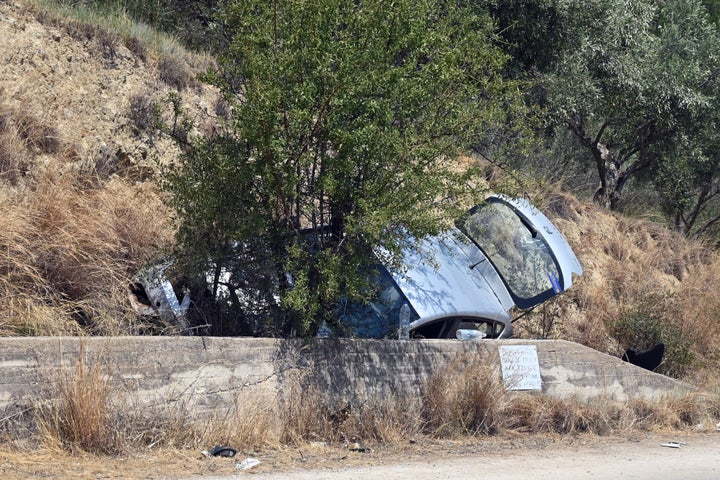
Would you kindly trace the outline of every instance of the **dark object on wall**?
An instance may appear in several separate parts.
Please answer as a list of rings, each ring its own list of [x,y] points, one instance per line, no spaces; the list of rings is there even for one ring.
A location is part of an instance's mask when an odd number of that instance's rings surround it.
[[[648,370],[653,371],[659,366],[662,361],[664,355],[665,349],[664,343],[659,343],[648,350],[641,352],[631,349],[626,350],[622,358],[623,360]]]

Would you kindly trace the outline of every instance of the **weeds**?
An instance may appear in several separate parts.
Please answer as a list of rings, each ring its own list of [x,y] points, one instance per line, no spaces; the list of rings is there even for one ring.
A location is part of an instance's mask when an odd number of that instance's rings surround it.
[[[174,56],[164,56],[159,59],[158,65],[159,79],[168,85],[173,87],[180,91],[190,88],[196,87],[198,84],[194,75],[182,60]]]
[[[41,154],[56,154],[61,152],[62,146],[57,129],[39,118],[30,111],[20,110],[0,105],[0,176],[13,185],[17,184],[20,178],[30,171],[35,157]]]
[[[122,395],[112,394],[111,378],[100,364],[88,365],[81,359],[72,371],[59,373],[50,396],[55,400],[41,405],[36,418],[43,443],[47,446],[72,451],[80,450],[95,453],[117,453],[152,447],[191,449],[217,444],[231,445],[238,450],[253,451],[319,443],[348,448],[358,445],[400,444],[417,437],[460,439],[519,434],[606,435],[622,433],[713,428],[720,417],[720,398],[717,394],[697,393],[655,400],[635,399],[624,402],[602,397],[588,403],[571,398],[553,398],[541,394],[507,392],[485,356],[465,354],[437,371],[428,381],[420,398],[407,399],[391,395],[358,403],[335,403],[316,386],[302,383],[298,375],[285,383],[279,391],[241,391],[233,404],[213,418],[198,419],[193,411],[180,402],[149,408],[132,402],[131,391]]]
[[[112,412],[110,401],[110,386],[100,367],[96,366],[87,366],[81,359],[74,372],[65,372],[60,375],[57,384],[57,402],[49,406],[41,407],[40,412],[39,425],[45,442],[50,445],[58,444],[63,448],[72,450],[79,449],[94,453],[112,453],[117,446],[114,440],[111,425]]]
[[[162,129],[163,124],[160,106],[148,94],[136,94],[131,97],[130,100],[127,114],[137,134],[142,133],[147,133],[151,135],[158,130]]]
[[[0,272],[0,316],[3,332],[17,334],[75,334],[82,332],[111,335],[132,332],[136,321],[126,305],[126,280],[171,240],[160,200],[156,191],[148,184],[128,185],[120,181],[110,181],[100,190],[85,191],[75,186],[77,179],[49,177],[39,181],[31,196],[6,199],[2,206],[3,214],[0,220]]]
[[[489,362],[486,358],[461,355],[446,368],[441,374],[433,376],[428,385],[423,401],[422,415],[429,433],[434,436],[492,434],[501,430],[503,425],[502,413],[505,396],[499,372],[495,366],[498,362]]]

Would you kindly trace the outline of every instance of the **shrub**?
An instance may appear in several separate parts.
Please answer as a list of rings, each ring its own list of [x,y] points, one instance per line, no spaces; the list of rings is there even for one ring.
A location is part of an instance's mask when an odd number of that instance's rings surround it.
[[[431,378],[423,396],[422,415],[427,430],[431,435],[441,437],[459,435],[495,434],[502,429],[504,419],[502,413],[505,396],[505,391],[495,362],[491,362],[483,355],[463,354]]]
[[[173,56],[163,56],[158,63],[159,79],[170,86],[175,88],[180,91],[197,85],[197,81],[192,73],[183,61]]]
[[[130,99],[127,115],[131,122],[136,134],[145,133],[152,134],[157,130],[161,129],[163,124],[161,116],[160,106],[147,94],[135,94]]]
[[[125,47],[144,63],[148,56],[148,49],[146,44],[136,36],[130,36],[124,40]]]
[[[665,294],[650,293],[641,296],[637,299],[637,303],[629,305],[622,310],[619,317],[611,326],[612,334],[624,349],[632,348],[641,351],[646,350],[661,342],[665,344],[665,354],[662,364],[657,368],[658,372],[678,377],[684,375],[694,364],[696,360],[692,347],[693,340],[690,332],[686,332],[683,327],[682,319],[670,316],[674,310],[671,306],[676,300],[673,294]]]

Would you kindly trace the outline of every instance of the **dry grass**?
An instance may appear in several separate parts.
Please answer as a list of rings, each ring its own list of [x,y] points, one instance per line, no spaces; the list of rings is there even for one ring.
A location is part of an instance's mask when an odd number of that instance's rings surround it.
[[[462,354],[445,369],[430,379],[423,401],[423,417],[426,423],[426,429],[432,436],[442,436],[493,434],[501,430],[504,422],[502,411],[506,400],[500,374],[495,366],[500,364],[481,356]]]
[[[115,449],[116,443],[112,437],[111,419],[112,415],[110,400],[110,386],[100,367],[87,365],[81,360],[74,371],[61,373],[56,384],[57,398],[55,403],[40,408],[38,422],[45,446],[72,450],[76,449],[96,453],[112,453]]]
[[[173,56],[162,56],[158,62],[158,68],[160,80],[180,91],[190,88],[196,88],[199,84],[192,71],[183,59]]]
[[[696,393],[653,400],[635,399],[622,402],[603,397],[589,403],[570,398],[553,398],[537,393],[507,391],[487,355],[464,354],[437,371],[428,381],[421,397],[410,399],[390,396],[354,405],[336,405],[317,387],[303,381],[300,374],[286,382],[280,392],[240,392],[234,404],[212,418],[197,419],[191,407],[175,402],[152,407],[134,403],[132,393],[110,383],[112,370],[101,363],[88,364],[81,358],[71,370],[60,372],[51,382],[37,411],[36,422],[42,444],[50,450],[110,454],[133,452],[149,448],[206,449],[213,445],[229,445],[239,451],[280,450],[287,447],[302,447],[311,444],[343,447],[405,444],[410,438],[461,439],[496,436],[538,435],[605,435],[668,431],[690,431],[714,429],[720,415],[720,396],[716,393]]]
[[[618,356],[632,338],[615,330],[618,321],[642,314],[663,332],[671,332],[686,348],[668,352],[677,369],[668,370],[713,393],[654,402],[634,400],[624,404],[607,400],[590,405],[571,399],[553,399],[538,395],[507,395],[496,371],[488,370],[486,358],[462,358],[429,381],[423,399],[382,398],[352,406],[346,415],[338,416],[345,406],[333,404],[317,389],[292,386],[277,405],[265,398],[238,398],[237,404],[222,416],[199,424],[182,405],[153,411],[128,404],[112,403],[103,369],[79,363],[73,373],[59,377],[56,386],[58,403],[43,408],[41,420],[45,441],[60,448],[104,452],[160,445],[184,448],[225,442],[247,450],[310,442],[395,442],[417,435],[448,438],[469,435],[496,435],[508,432],[605,434],[617,431],[694,428],[697,424],[716,422],[720,414],[720,387],[717,380],[720,306],[720,256],[649,221],[613,215],[546,186],[541,194],[530,194],[537,205],[556,223],[580,257],[585,273],[566,294],[516,324],[519,335],[567,339]],[[143,329],[127,304],[126,287],[129,276],[173,242],[169,216],[153,183],[124,178],[116,151],[84,152],[73,146],[77,139],[63,138],[41,112],[17,110],[0,104],[0,255],[0,335],[135,334]],[[61,11],[50,12],[37,8],[39,19],[90,45],[102,62],[112,62],[122,45],[130,49],[141,63],[158,64],[157,76],[179,90],[196,87],[192,72],[201,71],[211,59],[185,52],[175,42],[123,17],[92,16],[91,12],[75,12],[75,20],[65,20]],[[157,120],[151,98],[143,95],[129,100],[129,119],[139,132],[152,129]],[[93,167],[68,174],[68,164],[88,157]],[[646,309],[649,300],[663,298],[659,309]],[[98,132],[108,139],[116,132]],[[122,32],[120,36],[107,33],[115,28]]]
[[[567,194],[555,191],[538,193],[533,200],[561,230],[577,254],[584,269],[583,276],[575,279],[574,286],[554,301],[545,305],[516,324],[516,334],[521,337],[559,338],[577,342],[619,357],[626,348],[642,349],[651,346],[640,340],[650,340],[649,330],[653,329],[658,335],[655,340],[666,342],[666,361],[661,367],[662,372],[680,378],[709,378],[701,370],[714,370],[719,366],[720,330],[717,320],[720,316],[720,295],[716,289],[707,287],[720,283],[720,256],[704,245],[687,239],[651,221],[624,217],[582,202]]]
[[[171,235],[166,214],[157,192],[151,184],[130,185],[120,180],[112,180],[100,189],[85,191],[77,186],[78,178],[48,177],[40,179],[31,191],[26,190],[11,196],[2,204],[3,214],[0,220],[0,269],[4,274],[0,279],[0,332],[7,334],[27,334],[92,333],[112,335],[132,332],[134,319],[126,303],[126,287],[128,279],[142,264],[157,254],[157,249],[168,245]]]
[[[31,171],[35,159],[38,155],[59,153],[62,148],[62,144],[59,133],[51,123],[43,120],[31,111],[15,109],[0,103],[0,177],[12,185],[17,185],[21,178]]]

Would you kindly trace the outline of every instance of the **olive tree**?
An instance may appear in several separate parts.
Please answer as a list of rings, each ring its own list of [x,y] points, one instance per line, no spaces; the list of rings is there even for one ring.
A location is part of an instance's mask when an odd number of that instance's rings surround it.
[[[311,335],[323,321],[329,321],[338,298],[367,296],[374,255],[381,250],[389,262],[397,262],[397,252],[411,239],[437,232],[480,192],[471,185],[473,167],[457,161],[487,130],[505,124],[516,103],[516,90],[500,76],[505,58],[496,46],[491,18],[449,2],[425,0],[372,1],[342,0],[231,0],[223,4],[223,19],[230,46],[219,56],[219,68],[207,78],[221,89],[229,107],[225,130],[195,144],[166,177],[179,223],[179,240],[185,254],[215,268],[211,292],[244,290],[230,299],[238,309],[236,323],[260,315],[237,331],[286,335]]]
[[[661,166],[666,173],[674,168],[672,160],[689,159],[705,140],[696,133],[701,132],[700,124],[717,115],[717,111],[709,107],[715,103],[720,45],[715,24],[711,23],[703,4],[693,0],[671,0],[666,2],[605,0],[597,2],[580,2],[576,0],[558,0],[555,4],[567,34],[563,44],[565,49],[543,79],[545,99],[554,121],[568,129],[586,149],[596,168],[599,182],[595,197],[599,204],[616,209],[629,179],[656,179]]]

